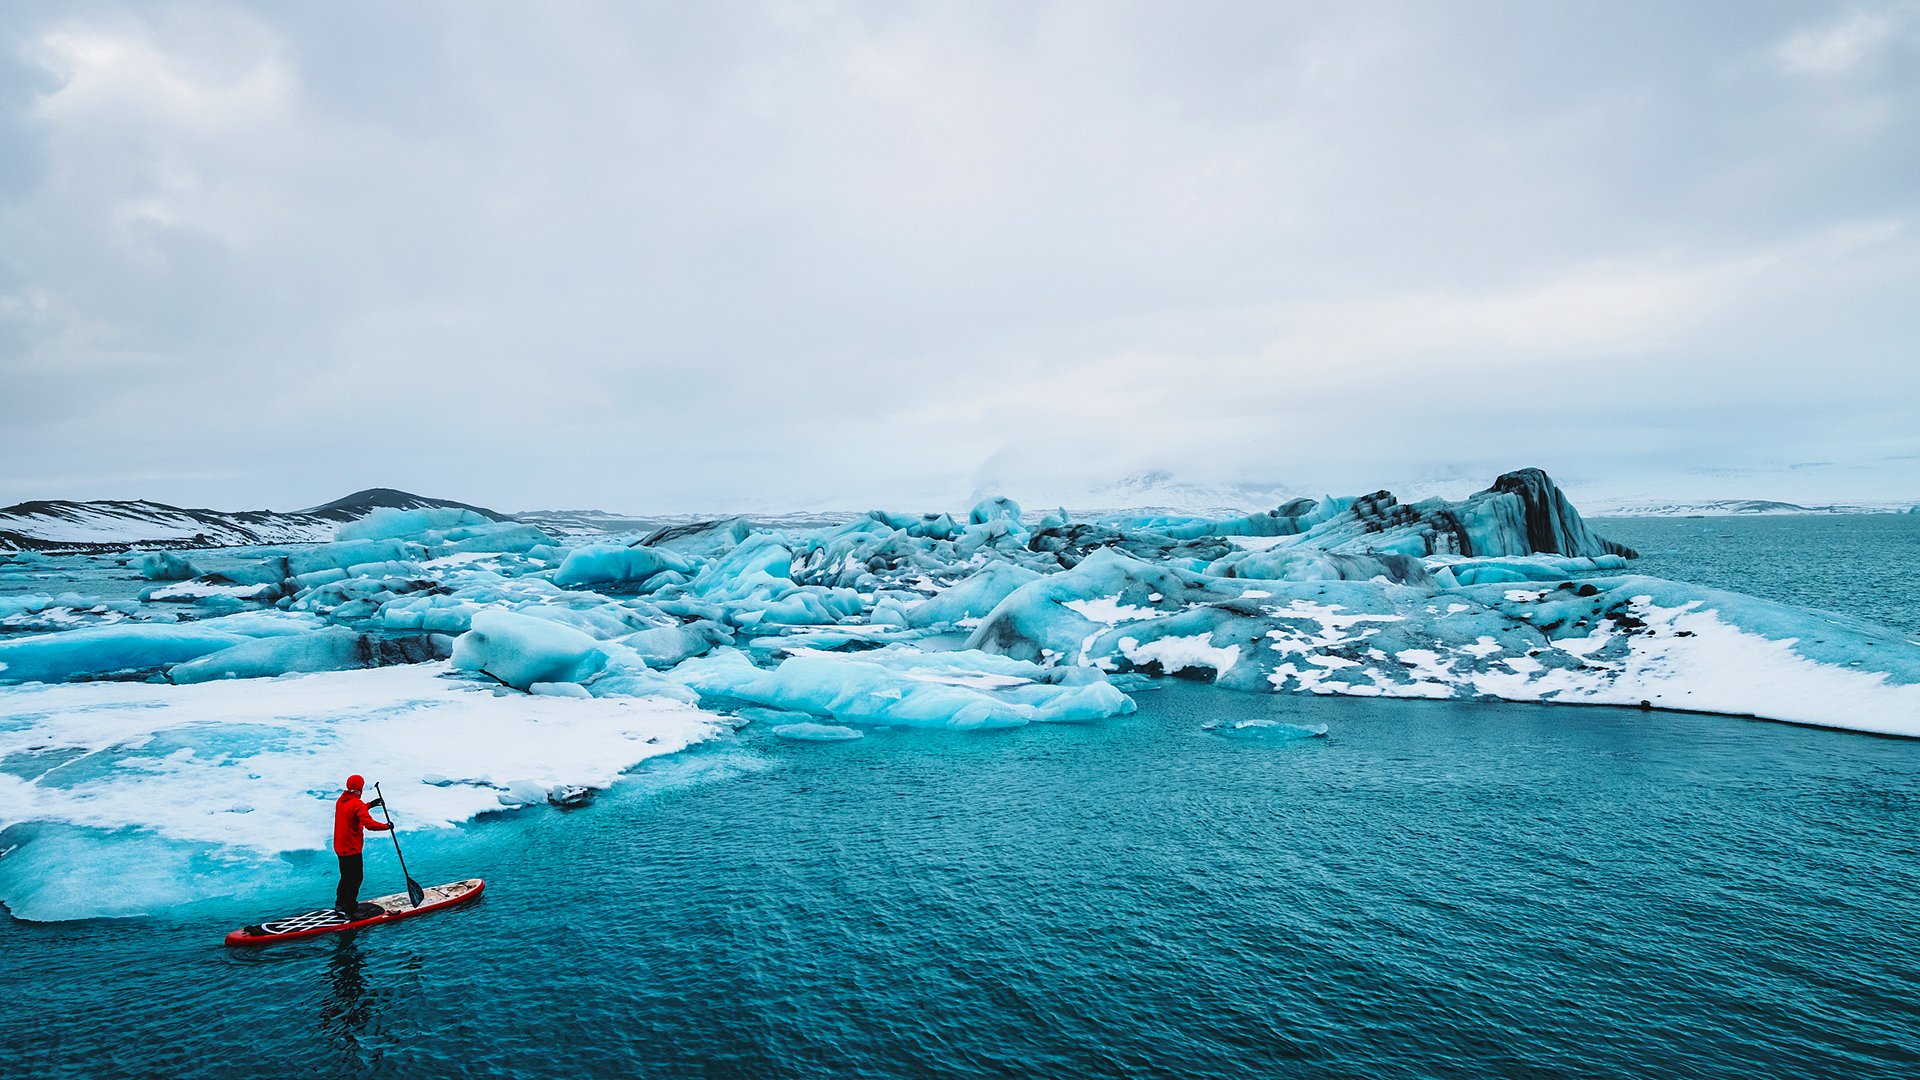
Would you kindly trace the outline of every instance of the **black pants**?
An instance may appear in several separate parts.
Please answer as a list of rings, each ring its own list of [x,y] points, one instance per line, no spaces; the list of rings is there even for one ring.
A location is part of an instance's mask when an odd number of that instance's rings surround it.
[[[336,896],[336,909],[346,914],[351,918],[357,907],[357,895],[363,879],[363,854],[356,853],[351,855],[339,855],[340,873],[340,880]]]

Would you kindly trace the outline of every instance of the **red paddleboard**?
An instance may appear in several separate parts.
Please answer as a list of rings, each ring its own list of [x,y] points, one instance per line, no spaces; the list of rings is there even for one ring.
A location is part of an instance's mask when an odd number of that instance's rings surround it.
[[[411,906],[407,894],[401,893],[362,902],[361,912],[377,906],[378,912],[350,920],[333,909],[321,909],[284,917],[244,927],[227,935],[224,943],[229,946],[258,946],[303,939],[381,924],[465,903],[478,898],[484,890],[484,880],[476,878],[426,888],[419,907]]]

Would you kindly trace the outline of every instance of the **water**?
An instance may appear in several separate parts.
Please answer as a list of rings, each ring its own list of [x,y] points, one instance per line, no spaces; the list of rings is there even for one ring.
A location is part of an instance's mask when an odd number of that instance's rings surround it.
[[[316,1076],[893,1075],[1914,1075],[1920,1072],[1920,950],[1910,919],[1920,907],[1920,744],[1738,720],[1619,710],[1249,696],[1178,684],[1142,696],[1138,715],[1100,723],[968,735],[880,731],[854,743],[791,743],[754,724],[736,740],[652,765],[580,812],[537,811],[476,824],[452,842],[409,847],[409,865],[427,882],[484,872],[490,893],[473,907],[346,937],[240,954],[218,944],[223,931],[268,912],[218,901],[148,919],[49,925],[1,923],[0,1069],[10,1075],[220,1073]],[[1269,744],[1225,739],[1202,725],[1248,718],[1329,726],[1328,738]],[[299,908],[331,892],[326,876],[289,883],[273,908]],[[1677,541],[1656,558],[1713,562],[1711,545]],[[1840,533],[1820,562],[1871,562]],[[397,883],[390,856],[370,848],[370,881]],[[1724,531],[1777,524],[1709,522]]]
[[[1803,607],[1847,613],[1910,632],[1920,632],[1920,576],[1911,571],[1920,561],[1920,513],[1846,516],[1781,516],[1777,517],[1596,519],[1591,523],[1601,535],[1626,543],[1642,554],[1632,565],[1635,572],[1737,591]]]

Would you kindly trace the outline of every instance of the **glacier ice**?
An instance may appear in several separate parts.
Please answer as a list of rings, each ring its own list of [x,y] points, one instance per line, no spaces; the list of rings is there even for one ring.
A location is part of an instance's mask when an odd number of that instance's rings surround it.
[[[494,524],[493,519],[468,509],[455,507],[427,507],[412,509],[380,507],[364,517],[338,526],[335,535],[336,541],[383,540],[422,538],[428,534],[463,527],[482,527]]]
[[[819,653],[794,656],[771,668],[760,668],[735,649],[682,663],[672,674],[703,695],[831,718],[844,723],[963,730],[1021,726],[1034,722],[1092,720],[1133,711],[1133,702],[1105,680],[1067,679],[1040,667],[1000,658],[950,654],[961,661],[904,651],[846,655]]]
[[[773,726],[770,730],[777,737],[798,741],[822,741],[827,742],[856,740],[863,737],[863,733],[854,728],[809,722],[797,722]]]
[[[579,683],[601,672],[611,657],[599,641],[576,629],[554,621],[491,607],[474,614],[471,629],[455,641],[451,661],[456,668],[483,674],[523,691],[536,683]]]
[[[142,557],[140,565],[140,575],[148,580],[159,581],[180,581],[199,576],[199,572],[190,561],[173,553],[161,551],[147,554]]]
[[[0,681],[56,683],[79,677],[148,670],[187,661],[245,643],[249,637],[203,624],[124,623],[0,641]]]
[[[1063,511],[1028,522],[1011,499],[985,498],[965,516],[873,512],[843,523],[806,528],[760,527],[738,518],[660,529],[636,541],[561,545],[537,529],[452,508],[383,511],[340,528],[337,540],[183,580],[169,563],[142,599],[191,603],[185,622],[101,604],[62,610],[37,599],[0,612],[0,626],[61,631],[0,640],[0,681],[50,681],[181,669],[180,679],[278,674],[360,663],[371,644],[398,635],[455,635],[454,663],[525,691],[536,683],[579,686],[593,694],[695,692],[831,716],[901,712],[926,723],[947,707],[967,723],[1004,724],[1029,716],[1007,693],[984,701],[925,690],[892,657],[928,654],[932,634],[970,630],[965,651],[1104,676],[1180,675],[1243,690],[1639,702],[1895,731],[1915,725],[1894,715],[1914,680],[1911,644],[1879,627],[1835,625],[1825,617],[1630,573],[1631,551],[1596,534],[1543,472],[1519,469],[1463,500],[1402,503],[1389,493],[1291,502],[1266,513],[1223,519],[1118,514],[1077,521]],[[1710,676],[1723,661],[1704,644],[1753,638],[1791,655],[1778,672],[1879,681],[1870,715],[1844,714],[1812,694],[1754,694]],[[339,627],[357,636],[329,632],[302,643],[250,644],[235,625],[197,616],[270,604],[309,620],[297,632]],[[832,677],[856,682],[886,706],[826,693]],[[1038,697],[1073,687],[1039,680]]]
[[[1005,724],[1047,714],[1046,696],[1075,687],[1028,676],[1035,702],[928,691],[896,658],[954,647],[939,635],[966,630],[965,653],[1002,655],[1046,671],[1080,669],[1102,678],[1177,675],[1243,690],[1659,704],[1898,732],[1920,726],[1900,713],[1916,679],[1911,644],[1890,631],[1630,573],[1631,551],[1596,534],[1543,472],[1512,471],[1464,500],[1403,503],[1389,493],[1295,500],[1266,513],[1221,519],[1122,513],[1077,520],[1061,510],[1029,522],[1010,498],[984,498],[964,517],[875,511],[838,524],[786,529],[735,518],[662,528],[636,540],[564,545],[536,529],[454,508],[386,510],[341,527],[336,539],[180,580],[191,567],[150,556],[141,573],[156,580],[137,604],[34,596],[0,602],[0,630],[30,631],[0,640],[0,682],[155,676],[178,668],[178,679],[263,676],[413,657],[389,639],[454,635],[453,662],[515,688],[573,685],[595,695],[697,693],[827,715],[909,714],[929,724],[947,707],[964,723]],[[1837,678],[1875,705],[1839,710],[1835,691],[1758,693],[1718,674],[1730,655],[1750,647],[1785,651],[1769,671],[1813,687]],[[310,640],[261,645],[229,618],[306,619],[280,628]],[[878,699],[827,693],[835,677]],[[189,606],[182,617],[156,613],[165,601]]]
[[[655,575],[668,571],[683,575],[694,569],[691,561],[673,552],[654,548],[613,545],[591,545],[572,550],[565,557],[554,576],[555,583],[564,586],[616,583],[642,586]]]
[[[203,682],[218,679],[255,678],[424,662],[448,657],[452,640],[435,636],[380,637],[359,633],[345,627],[333,626],[303,634],[255,638],[168,668],[167,680],[179,684]]]
[[[984,499],[964,516],[875,512],[832,524],[760,525],[738,517],[580,543],[459,510],[391,511],[342,528],[334,541],[185,564],[140,561],[136,600],[60,591],[41,582],[58,560],[14,554],[0,561],[0,687],[16,728],[0,724],[0,754],[64,746],[48,717],[71,699],[114,719],[69,748],[80,758],[22,781],[25,757],[0,770],[0,821],[33,838],[0,864],[0,899],[37,911],[89,909],[78,884],[35,892],[11,866],[47,866],[53,850],[128,828],[186,848],[154,848],[154,866],[205,856],[207,837],[53,792],[219,766],[296,772],[319,743],[236,705],[252,693],[311,724],[364,687],[375,698],[407,681],[400,701],[431,700],[438,718],[483,717],[501,737],[474,747],[442,816],[455,821],[562,782],[595,784],[575,755],[549,769],[517,768],[518,738],[546,753],[547,730],[513,726],[514,710],[574,708],[586,727],[656,708],[695,718],[694,701],[797,739],[884,727],[973,730],[1122,716],[1134,707],[1129,695],[1168,675],[1242,691],[1650,705],[1920,737],[1920,645],[1885,627],[1633,573],[1631,551],[1596,534],[1543,473],[1523,469],[1460,501],[1400,502],[1390,494],[1294,501],[1265,513],[1224,519],[1142,514],[1024,516],[1010,499]],[[1309,737],[1284,725],[1249,721],[1214,728],[1219,738],[1268,743]],[[633,747],[576,734],[617,772]],[[210,701],[239,719],[192,731],[187,719]],[[264,843],[271,850],[315,850],[324,839],[305,834]],[[276,807],[312,796],[251,780]],[[326,692],[294,709],[283,687]]]

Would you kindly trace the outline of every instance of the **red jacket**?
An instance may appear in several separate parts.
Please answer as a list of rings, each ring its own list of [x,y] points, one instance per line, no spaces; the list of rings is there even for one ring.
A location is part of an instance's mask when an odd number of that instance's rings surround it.
[[[393,825],[376,820],[357,793],[349,791],[343,793],[336,801],[334,840],[334,849],[338,855],[359,855],[363,849],[363,827],[379,831],[389,830]]]

